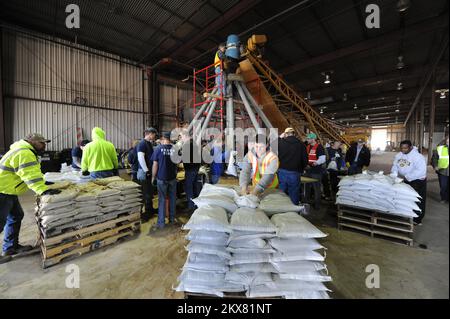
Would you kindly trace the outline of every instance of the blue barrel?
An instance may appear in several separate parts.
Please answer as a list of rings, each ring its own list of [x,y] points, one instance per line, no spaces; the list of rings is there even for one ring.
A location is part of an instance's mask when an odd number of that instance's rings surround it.
[[[227,48],[225,54],[227,57],[232,58],[237,60],[240,59],[241,54],[240,53],[240,41],[238,36],[236,35],[229,35],[227,39]]]

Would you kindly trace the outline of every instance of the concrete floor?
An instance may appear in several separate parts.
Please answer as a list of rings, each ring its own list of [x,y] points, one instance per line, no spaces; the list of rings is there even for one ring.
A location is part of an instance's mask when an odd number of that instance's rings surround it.
[[[310,219],[313,223],[329,235],[322,243],[327,247],[327,264],[333,281],[329,286],[333,291],[333,298],[449,298],[449,213],[448,204],[439,204],[438,185],[437,178],[430,168],[428,186],[427,214],[422,226],[416,228],[414,248],[348,231],[337,231],[336,226],[335,208],[331,205],[324,205],[320,211],[312,213]],[[148,223],[142,225],[142,232],[138,238],[95,252],[80,257],[45,270],[41,268],[40,255],[24,257],[0,266],[0,298],[182,298],[183,295],[172,290],[186,257],[184,233],[180,229],[170,228],[158,237],[146,236],[150,226],[156,222],[154,218]],[[33,216],[34,197],[30,193],[20,198],[26,213],[23,223],[20,242],[33,243],[38,233]],[[80,289],[69,289],[65,287],[66,266],[70,264],[77,264],[80,270]],[[368,264],[377,264],[380,269],[380,289],[366,289],[365,282],[368,275],[365,271]],[[371,169],[388,171],[394,155],[392,152],[374,156]],[[189,216],[178,216],[182,222],[186,222]]]

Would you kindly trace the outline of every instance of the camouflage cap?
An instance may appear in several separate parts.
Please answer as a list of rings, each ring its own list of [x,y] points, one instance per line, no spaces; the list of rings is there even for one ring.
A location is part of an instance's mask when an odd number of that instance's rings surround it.
[[[25,140],[29,141],[33,141],[46,143],[50,143],[52,141],[50,140],[45,138],[42,134],[36,133],[30,133],[32,134],[28,134],[25,138]]]

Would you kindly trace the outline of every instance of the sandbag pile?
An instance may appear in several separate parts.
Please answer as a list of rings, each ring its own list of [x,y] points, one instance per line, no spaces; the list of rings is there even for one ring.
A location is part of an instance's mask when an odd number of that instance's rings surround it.
[[[381,211],[389,214],[412,218],[417,217],[415,211],[420,212],[421,211],[416,202],[420,202],[420,196],[411,186],[404,183],[400,179],[385,175],[381,172],[377,174],[372,174],[365,172],[366,173],[345,177],[339,182],[339,190],[337,194],[336,204]]]
[[[316,299],[329,298],[324,283],[332,278],[326,274],[325,257],[317,251],[325,249],[315,239],[327,236],[298,214],[302,210],[302,206],[295,206],[279,192],[273,191],[266,195],[260,203],[258,199],[251,196],[238,196],[236,189],[206,184],[200,196],[194,201],[199,208],[193,214],[184,228],[190,232],[185,238],[190,241],[186,248],[189,253],[181,274],[178,279],[180,283],[175,290],[196,293],[201,293],[222,297],[225,292],[236,292],[245,293],[249,297],[267,297],[282,296],[286,298],[305,298]],[[277,201],[278,208],[270,204],[271,199]],[[289,208],[297,211],[286,213],[285,209]],[[261,206],[269,208],[269,213],[262,210]],[[268,215],[273,215],[270,220]]]
[[[231,255],[226,249],[227,244],[231,230],[228,220],[227,213],[224,208],[205,204],[197,209],[192,215],[188,223],[183,226],[183,229],[190,231],[186,237],[190,242],[186,248],[188,255],[187,259],[181,274],[178,278],[179,284],[176,290],[208,294],[223,297],[223,292],[237,292],[243,290],[243,285],[229,283],[225,281],[225,276],[229,269],[229,262]]]
[[[278,189],[272,189],[266,191],[258,207],[264,211],[269,217],[275,214],[290,212],[296,212],[301,213],[305,212],[305,206],[301,205],[294,205],[290,199],[288,195],[287,195],[282,191]]]
[[[99,179],[94,182],[90,182],[83,184],[74,184],[67,182],[58,182],[50,186],[50,188],[63,190],[60,194],[54,195],[44,195],[39,198],[37,207],[35,209],[40,224],[43,229],[49,230],[59,226],[90,218],[99,216],[113,212],[122,213],[132,212],[141,206],[142,198],[139,185],[133,182],[125,181],[117,176],[112,178]]]

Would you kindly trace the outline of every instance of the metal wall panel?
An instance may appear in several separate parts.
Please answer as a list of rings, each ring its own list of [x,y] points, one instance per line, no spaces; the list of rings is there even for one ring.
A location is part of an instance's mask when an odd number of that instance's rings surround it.
[[[20,33],[4,30],[3,40],[5,94],[9,96],[16,96],[56,102],[80,104],[116,109],[138,111],[142,111],[143,99],[142,70],[138,67],[128,64],[126,60],[121,61],[120,57],[113,57],[117,60],[110,59],[88,52],[75,49],[62,44]],[[79,49],[87,49],[79,45]]]
[[[77,127],[82,128],[84,137],[90,138],[92,127],[99,126],[106,131],[107,138],[120,150],[130,147],[132,140],[141,137],[148,108],[148,85],[146,80],[142,78],[142,69],[119,57],[83,46],[71,47],[63,40],[52,41],[45,36],[12,31],[3,29],[3,56],[2,67],[7,111],[5,115],[8,119],[8,143],[22,138],[30,132],[39,132],[51,139],[48,149],[55,151],[73,147],[76,143]]]
[[[77,128],[80,127],[83,131],[83,137],[91,139],[91,129],[99,125],[106,133],[106,138],[110,141],[119,149],[129,149],[133,140],[141,137],[143,129],[142,124],[142,115],[138,113],[89,108],[85,107],[44,102],[38,102],[30,100],[14,99],[7,99],[5,103],[8,111],[7,118],[14,123],[12,135],[14,141],[21,139],[27,134],[33,132],[38,132],[52,140],[47,149],[57,151],[66,148],[71,148],[75,146],[77,142]]]

